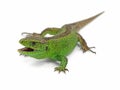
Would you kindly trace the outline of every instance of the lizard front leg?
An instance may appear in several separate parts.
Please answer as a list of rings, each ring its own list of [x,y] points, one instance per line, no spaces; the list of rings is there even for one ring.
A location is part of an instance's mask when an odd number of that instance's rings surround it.
[[[78,39],[78,40],[80,43],[81,47],[83,51],[83,52],[90,51],[91,51],[91,52],[96,54],[96,52],[92,51],[91,48],[96,48],[94,47],[88,47],[87,43],[86,42],[81,35],[77,33]]]
[[[60,28],[47,28],[43,31],[42,31],[40,35],[43,37],[47,34],[55,35],[59,33],[61,31]]]
[[[60,65],[54,69],[56,70],[54,71],[58,71],[60,74],[60,72],[64,72],[64,74],[67,70],[68,71],[68,69],[66,69],[66,66],[68,61],[66,57],[62,56],[58,57],[60,58],[57,57],[60,62]]]

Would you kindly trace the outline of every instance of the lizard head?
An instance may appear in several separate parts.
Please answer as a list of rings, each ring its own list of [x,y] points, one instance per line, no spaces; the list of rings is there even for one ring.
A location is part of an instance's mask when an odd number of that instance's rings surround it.
[[[26,37],[19,40],[19,43],[23,45],[24,47],[25,48],[18,49],[18,51],[21,55],[30,56],[36,58],[45,58],[47,54],[47,51],[48,47],[46,43],[46,40],[39,35],[41,34],[33,33],[24,33],[22,34],[27,34],[27,36]]]

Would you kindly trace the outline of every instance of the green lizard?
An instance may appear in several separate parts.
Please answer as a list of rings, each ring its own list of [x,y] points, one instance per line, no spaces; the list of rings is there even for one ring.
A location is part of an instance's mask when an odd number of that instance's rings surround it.
[[[66,67],[68,61],[66,57],[68,55],[71,53],[79,41],[80,45],[80,46],[83,51],[83,52],[90,51],[94,53],[96,53],[90,49],[95,47],[88,47],[86,42],[80,34],[78,34],[78,31],[84,27],[86,25],[92,21],[97,17],[101,15],[103,12],[100,13],[94,16],[84,20],[69,24],[66,24],[64,25],[60,28],[47,28],[42,32],[40,34],[36,33],[29,33],[25,32],[21,34],[27,34],[25,38],[20,39],[19,43],[25,46],[25,47],[21,49],[18,49],[18,52],[22,55],[33,57],[39,59],[49,58],[50,59],[55,61],[59,61],[60,63],[60,65],[59,66],[55,68],[55,71],[61,72],[61,71],[65,73],[65,72],[69,70]],[[50,34],[54,36],[51,37],[45,37],[46,34]]]

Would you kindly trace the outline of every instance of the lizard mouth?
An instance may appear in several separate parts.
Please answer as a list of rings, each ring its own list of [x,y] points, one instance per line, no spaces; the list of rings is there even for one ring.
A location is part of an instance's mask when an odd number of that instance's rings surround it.
[[[29,52],[33,52],[34,50],[34,49],[27,47],[23,47],[25,48],[18,49],[18,51]]]

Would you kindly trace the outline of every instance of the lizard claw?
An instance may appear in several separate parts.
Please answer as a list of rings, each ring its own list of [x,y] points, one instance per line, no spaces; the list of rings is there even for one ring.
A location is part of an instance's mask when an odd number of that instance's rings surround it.
[[[20,54],[20,56],[28,57],[27,56],[27,55]]]
[[[97,47],[89,47],[90,49],[95,48]]]
[[[91,50],[91,49],[96,47],[88,47],[87,49],[85,48],[81,48],[83,49],[83,53],[86,53],[84,52],[89,51],[95,54],[97,53]]]
[[[23,32],[22,31],[21,35],[27,34],[28,35],[33,33]]]
[[[70,71],[69,70],[63,67],[56,67],[54,71],[58,71],[58,73],[62,72],[66,73],[66,71]]]
[[[93,51],[91,49],[96,47],[89,47],[89,51],[95,54],[97,53]]]

